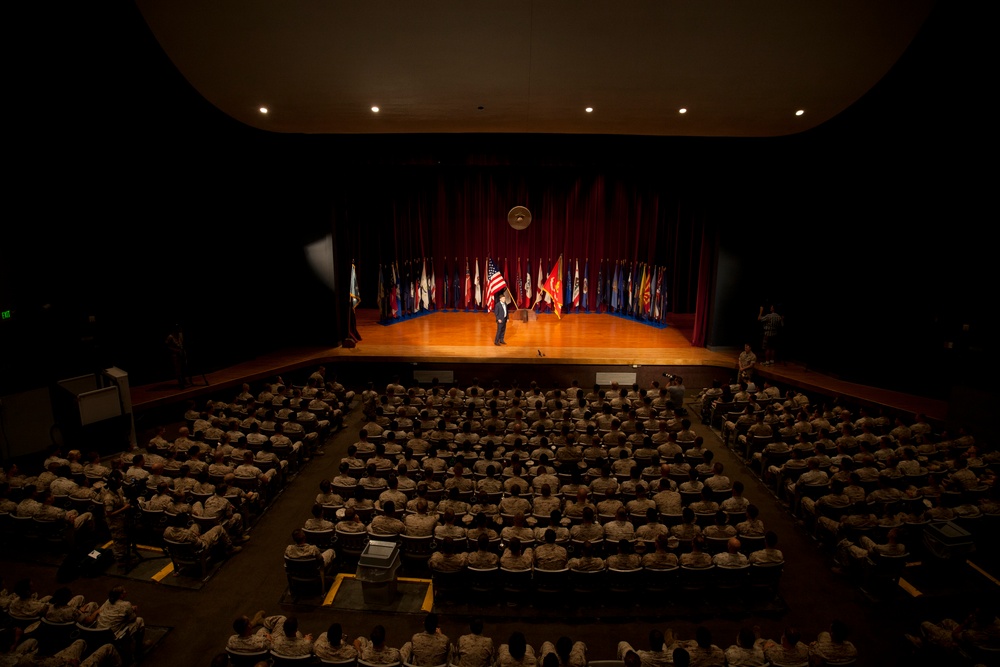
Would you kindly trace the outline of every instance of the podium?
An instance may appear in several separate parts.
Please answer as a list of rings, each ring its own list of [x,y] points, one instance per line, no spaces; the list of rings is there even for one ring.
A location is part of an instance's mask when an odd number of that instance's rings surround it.
[[[369,541],[360,557],[356,575],[357,580],[361,582],[363,599],[366,605],[388,605],[393,603],[397,596],[397,574],[401,561],[399,551],[399,544],[374,539]]]
[[[515,311],[514,315],[514,319],[524,322],[535,321],[537,320],[537,313],[533,309],[527,308],[522,308]]]

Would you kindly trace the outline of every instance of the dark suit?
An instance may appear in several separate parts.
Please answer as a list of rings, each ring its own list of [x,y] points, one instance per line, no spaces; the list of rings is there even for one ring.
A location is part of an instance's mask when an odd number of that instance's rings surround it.
[[[499,299],[497,299],[494,310],[494,312],[497,324],[497,331],[494,343],[497,345],[505,343],[504,339],[506,327],[506,323],[509,315],[508,306]]]

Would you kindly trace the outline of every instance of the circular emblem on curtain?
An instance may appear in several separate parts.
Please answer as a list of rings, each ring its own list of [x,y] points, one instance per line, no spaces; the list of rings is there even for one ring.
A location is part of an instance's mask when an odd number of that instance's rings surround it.
[[[530,224],[532,220],[532,216],[529,210],[523,206],[515,206],[508,212],[508,221],[511,227],[517,230],[522,230],[527,228]]]

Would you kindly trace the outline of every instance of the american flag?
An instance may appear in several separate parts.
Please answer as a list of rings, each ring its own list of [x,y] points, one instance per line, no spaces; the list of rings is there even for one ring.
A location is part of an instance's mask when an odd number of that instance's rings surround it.
[[[491,312],[494,307],[494,300],[496,295],[504,291],[508,286],[502,275],[493,262],[489,257],[487,262],[486,303],[486,309]]]

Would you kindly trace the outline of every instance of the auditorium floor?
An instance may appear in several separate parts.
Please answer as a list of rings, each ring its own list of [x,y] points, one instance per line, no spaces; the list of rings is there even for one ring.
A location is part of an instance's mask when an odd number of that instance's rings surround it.
[[[617,642],[623,639],[642,646],[652,623],[673,629],[676,635],[689,639],[700,622],[709,625],[716,644],[726,647],[733,643],[740,627],[759,625],[763,636],[778,638],[786,625],[796,625],[809,641],[834,618],[846,619],[867,665],[894,665],[902,631],[912,631],[915,619],[936,616],[945,611],[936,597],[911,598],[901,591],[890,602],[871,602],[855,585],[832,573],[829,562],[809,537],[801,533],[790,516],[721,444],[715,433],[698,423],[694,428],[702,433],[731,478],[745,481],[748,497],[760,506],[765,525],[778,531],[787,564],[780,591],[789,611],[781,617],[735,614],[703,618],[680,618],[662,622],[657,600],[641,596],[633,619],[616,618],[584,623],[572,620],[580,615],[553,609],[542,616],[509,606],[506,618],[491,616],[485,631],[501,641],[516,629],[524,631],[531,646],[564,635],[587,641],[592,659],[613,659]],[[360,421],[357,409],[350,416],[346,427],[327,441],[326,454],[307,464],[256,524],[245,550],[230,560],[199,590],[188,590],[147,581],[128,580],[128,596],[140,609],[148,624],[173,628],[143,661],[151,667],[208,664],[214,654],[223,650],[233,617],[265,609],[270,613],[298,613],[302,630],[318,635],[332,622],[341,622],[349,636],[366,635],[375,623],[386,625],[391,644],[400,645],[422,626],[422,614],[386,614],[361,611],[339,612],[334,610],[282,608],[279,604],[286,587],[281,555],[292,528],[304,522],[320,478],[333,476],[336,464],[354,437]],[[43,564],[6,563],[3,579],[8,588],[20,576],[32,576],[37,591],[55,590],[55,567]],[[109,587],[122,583],[121,577],[106,574],[92,578],[80,578],[70,584],[75,593],[83,593],[87,599],[103,600]],[[467,632],[467,618],[451,616],[444,606],[443,631],[454,638]]]

